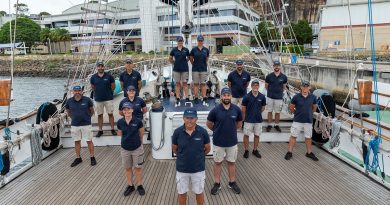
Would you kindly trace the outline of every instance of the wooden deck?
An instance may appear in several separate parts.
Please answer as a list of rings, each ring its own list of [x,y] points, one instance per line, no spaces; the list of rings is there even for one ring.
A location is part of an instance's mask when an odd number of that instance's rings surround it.
[[[324,204],[390,204],[390,191],[386,189],[322,150],[314,147],[314,152],[318,154],[320,162],[314,162],[304,156],[305,150],[304,144],[298,144],[295,150],[293,159],[289,161],[284,161],[284,155],[287,147],[287,143],[262,143],[261,147],[262,159],[258,159],[251,155],[249,159],[242,159],[242,145],[239,146],[239,155],[237,164],[238,184],[242,188],[242,193],[237,195],[227,188],[227,171],[223,168],[222,189],[218,196],[211,196],[210,191],[213,182],[212,171],[213,159],[207,159],[206,183],[205,187],[206,199],[206,204],[230,205],[237,204],[247,205],[252,204]],[[127,197],[122,194],[126,185],[120,158],[120,148],[116,146],[95,148],[98,165],[92,168],[89,164],[89,157],[86,149],[82,149],[83,163],[72,169],[70,165],[74,158],[74,149],[61,149],[37,166],[31,169],[0,190],[0,204],[37,204],[41,205],[48,204],[140,204],[153,205],[157,204],[166,205],[177,204],[177,197],[175,183],[175,160],[157,161],[151,158],[150,146],[146,146],[147,160],[144,171],[144,186],[147,194],[141,198],[136,192]],[[195,204],[192,193],[188,204]]]

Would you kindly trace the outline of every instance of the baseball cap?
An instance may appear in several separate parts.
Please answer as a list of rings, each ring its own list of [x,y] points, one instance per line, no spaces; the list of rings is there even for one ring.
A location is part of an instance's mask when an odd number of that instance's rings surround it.
[[[124,108],[133,109],[133,104],[129,102],[125,102],[122,106],[122,111]]]
[[[184,111],[184,115],[182,116],[186,117],[197,118],[197,111],[194,109],[187,109]]]
[[[82,89],[82,87],[78,85],[77,85],[73,87],[73,91],[81,91]]]
[[[306,80],[302,80],[301,82],[301,86],[305,86],[303,87],[307,86],[310,86],[310,82]]]
[[[245,63],[241,60],[236,60],[236,64],[239,65],[241,65]]]
[[[197,41],[204,41],[204,37],[202,35],[198,35],[200,36],[197,36]]]
[[[127,91],[132,90],[136,90],[135,86],[131,85],[130,85],[127,87]]]
[[[231,89],[227,87],[223,88],[221,91],[221,95],[224,95],[226,93],[231,94]]]
[[[273,65],[281,65],[281,64],[279,60],[275,60],[274,62],[273,60]]]
[[[259,86],[260,83],[258,79],[254,79],[253,81],[252,79],[251,85],[258,84]]]
[[[99,61],[96,63],[96,67],[97,66],[103,65],[104,67],[104,62],[103,61]]]
[[[183,41],[183,37],[182,36],[178,36],[176,40],[177,42],[182,41]]]
[[[133,63],[132,59],[129,58],[125,60],[125,63],[128,64],[133,64]]]

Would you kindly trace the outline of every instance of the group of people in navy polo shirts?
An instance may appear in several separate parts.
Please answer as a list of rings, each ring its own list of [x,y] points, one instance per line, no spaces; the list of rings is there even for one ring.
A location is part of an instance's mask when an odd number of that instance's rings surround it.
[[[68,114],[72,118],[71,132],[75,142],[76,159],[72,162],[71,167],[75,167],[82,162],[80,154],[81,142],[82,137],[87,141],[92,166],[97,164],[94,154],[92,135],[91,117],[96,111],[98,118],[99,131],[95,137],[100,137],[104,134],[102,128],[104,108],[108,115],[111,128],[111,134],[121,136],[121,157],[127,180],[127,185],[123,195],[127,196],[136,190],[143,196],[145,192],[142,181],[142,169],[144,162],[143,135],[144,135],[143,114],[147,111],[145,102],[138,96],[142,85],[140,73],[133,69],[133,62],[130,58],[125,61],[125,70],[120,76],[120,82],[125,98],[120,102],[118,110],[122,118],[117,121],[117,132],[114,127],[113,106],[113,92],[115,88],[115,81],[112,75],[104,71],[104,62],[97,62],[97,73],[92,76],[90,81],[95,102],[95,108],[91,99],[83,95],[82,86],[73,86],[73,96],[67,100],[65,107]],[[262,157],[258,150],[259,142],[262,131],[262,113],[268,105],[268,123],[267,132],[272,121],[272,112],[279,114],[279,119],[275,114],[275,130],[280,131],[279,123],[283,94],[286,87],[287,77],[280,72],[280,62],[274,61],[274,71],[266,76],[267,99],[259,90],[259,80],[255,79],[251,81],[251,76],[244,68],[243,60],[236,60],[236,69],[228,75],[228,87],[223,88],[220,93],[221,103],[215,106],[208,114],[206,125],[213,133],[214,184],[210,191],[212,195],[218,194],[221,189],[221,174],[223,161],[227,161],[228,179],[228,186],[235,194],[240,194],[241,190],[236,182],[236,164],[238,149],[237,129],[243,129],[244,135],[244,158],[249,158],[249,136],[254,135],[254,141],[252,154],[258,158]],[[175,130],[172,137],[172,151],[177,155],[176,166],[176,179],[179,204],[186,204],[187,192],[191,190],[196,194],[197,204],[204,204],[205,164],[205,156],[211,149],[209,136],[206,130],[197,123],[197,111],[191,107],[184,111],[183,118],[184,125]],[[183,88],[184,98],[189,101],[188,84],[188,60],[193,64],[193,71],[195,94],[194,102],[199,103],[199,86],[201,86],[201,93],[204,105],[207,105],[206,89],[207,73],[208,49],[203,46],[203,36],[198,36],[198,46],[190,51],[183,46],[183,38],[178,36],[178,46],[171,51],[169,59],[174,65],[174,71],[173,76],[176,83],[176,103],[180,103],[181,89]],[[310,92],[310,83],[302,80],[301,93],[294,96],[289,109],[295,114],[291,130],[291,135],[285,159],[289,161],[292,157],[292,151],[298,136],[303,131],[306,139],[307,151],[306,156],[316,161],[319,159],[312,153],[311,144],[312,115],[316,108],[316,98]],[[251,92],[246,92],[250,82]],[[133,177],[135,182],[137,188],[133,183]]]

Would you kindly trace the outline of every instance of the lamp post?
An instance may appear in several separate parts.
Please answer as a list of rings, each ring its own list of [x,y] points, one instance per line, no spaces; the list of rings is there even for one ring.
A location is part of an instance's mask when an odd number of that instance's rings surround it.
[[[284,20],[284,14],[287,6],[288,8],[289,4],[287,3],[285,4],[283,4],[282,7],[282,20],[280,32],[282,33],[280,33],[281,35],[280,50],[281,54],[282,52],[283,40],[283,36]]]
[[[239,26],[238,37],[238,43],[236,44],[240,45],[241,43],[241,28],[243,28],[243,26],[241,25]]]

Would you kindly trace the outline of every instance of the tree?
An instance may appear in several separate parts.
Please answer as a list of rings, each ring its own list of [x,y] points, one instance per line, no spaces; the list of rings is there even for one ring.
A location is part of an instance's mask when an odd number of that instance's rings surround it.
[[[312,29],[310,26],[308,21],[306,20],[299,20],[296,24],[292,24],[292,27],[297,39],[298,43],[298,44],[302,45],[307,43],[311,43],[312,41]]]
[[[49,28],[43,28],[42,30],[41,28],[40,35],[40,41],[46,45],[47,45],[48,41],[49,43],[49,37],[50,39],[51,32]]]
[[[269,44],[269,40],[281,38],[278,36],[280,36],[277,30],[275,30],[275,28],[271,23],[266,21],[263,21],[257,25],[255,29],[255,35],[256,35],[258,39],[262,39],[265,45],[268,46]],[[257,45],[257,42],[255,38],[252,38],[252,45]]]
[[[41,17],[43,16],[47,16],[51,15],[51,14],[45,11],[42,11],[44,12],[40,12],[38,15]]]
[[[66,46],[66,42],[71,40],[71,37],[69,31],[65,29],[61,28],[56,28],[50,31],[50,39],[54,42],[63,42],[65,47],[65,50],[67,50]]]
[[[28,16],[29,12],[29,10],[28,5],[23,3],[18,3],[20,4],[14,4],[15,11],[17,11],[20,17],[21,16]]]
[[[7,12],[5,11],[0,11],[0,17],[3,16],[7,15]]]
[[[16,42],[24,42],[30,53],[31,49],[31,48],[35,43],[40,41],[40,35],[41,27],[31,19],[23,17],[18,17],[16,20],[17,23],[16,28]],[[12,30],[11,30],[13,35],[14,31],[15,20],[11,20],[13,21],[8,22],[1,27],[0,32],[0,43],[10,43],[10,22],[11,24]]]

